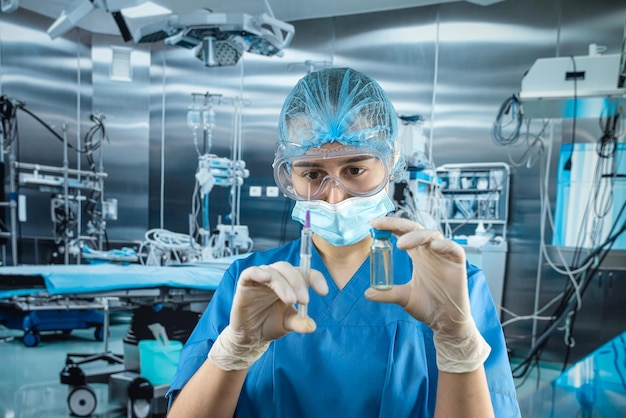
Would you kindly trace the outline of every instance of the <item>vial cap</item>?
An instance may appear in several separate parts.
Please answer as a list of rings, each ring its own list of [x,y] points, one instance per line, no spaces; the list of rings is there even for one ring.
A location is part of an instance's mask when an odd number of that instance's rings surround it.
[[[389,239],[391,236],[391,231],[389,230],[382,230],[373,228],[369,230],[372,237],[372,238],[377,239]]]

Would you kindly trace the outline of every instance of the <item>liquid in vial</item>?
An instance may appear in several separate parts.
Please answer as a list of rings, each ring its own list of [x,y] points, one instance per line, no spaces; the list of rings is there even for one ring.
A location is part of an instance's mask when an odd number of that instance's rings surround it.
[[[385,230],[371,229],[371,235],[374,239],[370,249],[370,286],[379,290],[387,290],[391,288],[393,284],[393,247],[390,241],[391,231]]]

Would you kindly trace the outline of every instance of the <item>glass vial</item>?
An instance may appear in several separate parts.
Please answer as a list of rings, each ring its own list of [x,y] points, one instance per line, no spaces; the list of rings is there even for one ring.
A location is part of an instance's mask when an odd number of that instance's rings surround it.
[[[370,286],[379,290],[387,290],[391,288],[393,284],[393,247],[390,241],[391,231],[385,230],[371,229],[371,235],[374,240],[371,245],[370,250]]]

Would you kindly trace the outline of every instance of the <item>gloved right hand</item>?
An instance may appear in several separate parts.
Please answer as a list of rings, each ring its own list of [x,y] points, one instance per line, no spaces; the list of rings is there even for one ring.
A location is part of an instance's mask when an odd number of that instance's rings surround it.
[[[237,284],[230,315],[230,324],[222,331],[210,350],[208,358],[219,368],[226,371],[249,368],[266,350],[270,342],[283,336],[292,331],[300,333],[312,333],[317,326],[311,317],[298,317],[294,303],[309,303],[308,285],[297,268],[286,262],[278,262],[270,265],[249,267],[242,272]],[[310,286],[320,295],[328,294],[328,286],[321,272],[311,269]]]
[[[421,225],[407,219],[388,217],[371,220],[374,228],[390,230],[398,237],[396,248],[407,251],[412,260],[413,268],[411,280],[407,284],[393,286],[393,289],[381,291],[371,288],[366,291],[365,296],[372,301],[399,304],[412,316],[428,325],[433,331],[435,348],[437,352],[437,363],[439,370],[454,373],[471,372],[482,366],[490,353],[491,349],[480,333],[472,316],[469,297],[465,253],[462,247],[455,242],[446,239],[437,231],[424,229]]]

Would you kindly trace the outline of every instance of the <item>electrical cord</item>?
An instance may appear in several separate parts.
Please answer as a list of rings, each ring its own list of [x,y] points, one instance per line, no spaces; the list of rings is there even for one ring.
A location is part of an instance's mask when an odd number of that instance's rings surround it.
[[[187,262],[196,260],[201,252],[201,247],[188,235],[174,232],[164,229],[156,228],[147,231],[144,236],[144,240],[140,245],[138,252],[141,264],[146,265],[160,265],[181,264]],[[148,253],[144,257],[145,250]]]
[[[56,138],[65,143],[65,139],[40,118],[26,107],[24,102],[12,100],[5,96],[0,96],[0,109],[1,129],[5,135],[4,152],[8,152],[13,145],[18,144],[17,111],[18,109],[26,113],[38,122]],[[100,148],[103,140],[108,139],[103,121],[104,117],[91,114],[90,119],[94,124],[84,136],[84,148],[78,148],[67,142],[67,147],[80,153],[85,154],[91,170],[96,174],[97,168],[92,153]],[[54,220],[54,228],[55,240],[66,234],[68,230],[76,225],[75,214],[64,214],[55,209]],[[95,199],[100,196],[100,192],[94,192],[88,199],[84,210],[89,216],[98,233],[102,233],[102,212],[97,210],[98,203]],[[99,135],[99,139],[95,139]]]
[[[576,313],[580,308],[581,299],[591,280],[599,269],[615,241],[626,229],[626,222],[614,235],[613,233],[626,206],[626,201],[620,211],[606,241],[599,246],[583,261],[583,265],[592,265],[591,270],[582,270],[579,274],[583,276],[580,282],[579,286],[572,285],[566,288],[560,297],[561,303],[557,308],[553,314],[554,320],[549,324],[533,346],[523,362],[518,365],[513,371],[516,378],[521,377],[528,372],[530,368],[530,364],[534,358],[538,359],[546,345],[549,338],[558,327],[563,320],[570,321],[566,326],[566,354],[563,367],[565,368],[569,357],[569,353],[574,344],[573,338],[571,336]],[[521,366],[523,369],[519,375],[515,375]]]
[[[572,124],[571,143],[571,148],[570,155],[564,167],[564,170],[571,171],[572,157],[576,141],[577,120],[578,116],[578,86],[577,67],[575,58],[573,56],[569,56],[572,62],[574,75],[573,78],[574,83],[573,106]]]
[[[604,258],[608,253],[617,238],[626,228],[626,224],[622,225],[621,229],[616,232],[621,218],[626,208],[626,201],[618,211],[615,221],[607,235],[608,237],[602,244],[598,245],[588,257],[580,263],[578,259],[581,255],[582,244],[576,248],[576,259],[571,265],[580,267],[572,268],[568,267],[562,255],[560,254],[570,281],[566,281],[564,290],[541,309],[527,317],[537,319],[539,314],[543,313],[547,308],[560,300],[558,307],[554,310],[553,317],[522,363],[513,370],[516,378],[523,377],[530,369],[533,363],[539,359],[552,332],[558,328],[563,320],[566,320],[565,337],[567,350],[564,365],[568,361],[569,352],[574,345],[572,331],[576,317],[576,311],[580,309],[582,302],[582,296],[595,273],[600,267]],[[541,186],[542,204],[542,210],[547,212],[553,232],[555,229],[545,188]],[[597,169],[594,181],[597,185],[602,177]],[[545,254],[545,241],[542,233],[542,250]],[[603,251],[601,257],[596,256]]]
[[[608,238],[604,242],[598,246],[586,257],[586,261],[581,264],[586,265],[591,259],[593,262],[592,269],[597,270],[600,264],[594,257],[596,255],[602,250],[602,248],[608,245],[606,252],[608,253],[612,246],[615,241],[626,229],[626,222],[622,225],[620,229],[616,231],[617,226],[619,225],[619,221],[626,208],[626,201],[625,201],[619,211],[615,219],[616,219],[610,230],[608,234]],[[567,300],[565,297],[562,301],[561,305],[558,309],[564,309],[563,302],[563,300]],[[568,289],[568,299],[571,295],[571,289]],[[583,275],[586,273],[586,269],[579,274]]]
[[[562,366],[561,372],[564,372],[567,367],[571,353],[571,349],[575,346],[575,341],[571,334],[574,326],[575,319],[578,311],[574,310],[567,315],[566,322],[565,329],[566,327],[566,332],[564,336],[564,340],[566,348]]]
[[[621,47],[620,52],[620,61],[619,68],[620,70],[618,78],[618,88],[623,88],[626,84],[626,36],[624,36]],[[626,30],[626,24],[625,26],[625,32]]]
[[[87,133],[89,144],[89,146],[84,148],[78,148],[70,143],[67,143],[68,148],[75,150],[77,152],[84,154],[88,154],[92,152],[100,146],[101,141],[99,141],[94,144],[91,139],[97,132],[102,132],[102,138],[107,138],[102,119],[91,114],[90,118],[96,125],[90,129],[91,130]],[[59,134],[49,125],[26,107],[25,103],[17,101],[16,108],[26,113],[38,122],[56,138],[63,142],[65,142],[63,137]]]
[[[3,95],[4,96],[0,96],[0,114],[2,130],[4,134],[4,149],[6,154],[13,144],[17,142],[18,134],[18,127],[16,114],[19,102],[15,104],[8,97]]]
[[[104,123],[104,116],[98,116],[91,114],[90,119],[94,124],[84,136],[84,149],[79,151],[85,154],[91,170],[95,173],[97,169],[93,156],[93,152],[97,150],[101,147],[103,141],[106,140],[109,142],[109,140]],[[99,134],[99,138],[94,142],[94,138]]]
[[[519,138],[520,131],[522,126],[523,116],[522,108],[520,99],[518,95],[514,94],[508,98],[501,104],[494,123],[492,127],[492,139],[499,145],[513,145]],[[510,114],[511,116],[511,122],[504,124],[503,121],[504,117]],[[503,134],[505,129],[509,129],[512,131],[507,135]]]
[[[508,158],[511,165],[517,167],[521,167],[532,168],[540,155],[545,151],[544,142],[544,135],[546,129],[550,122],[546,120],[543,121],[543,125],[539,133],[533,135],[530,131],[530,120],[526,120],[526,128],[525,133],[521,136],[525,139],[526,149],[519,160],[513,160],[512,156],[509,154]]]
[[[525,166],[530,169],[533,166],[539,155],[543,153],[545,148],[543,136],[546,128],[550,123],[545,120],[539,134],[532,134],[530,131],[530,120],[526,120],[526,132],[522,134],[522,129],[524,122],[523,107],[519,96],[514,94],[505,100],[500,107],[495,120],[492,126],[491,135],[492,139],[497,145],[504,146],[511,146],[516,144],[521,137],[525,139],[526,149],[520,159],[515,160],[509,155],[509,161],[511,165],[516,167]],[[504,118],[509,114],[511,120],[505,123]],[[509,134],[504,134],[505,130]]]
[[[524,360],[513,369],[513,377],[518,378],[523,377],[528,371],[533,360],[540,357],[541,353],[547,344],[547,341],[556,329],[577,306],[578,302],[577,298],[572,298],[573,292],[570,287],[562,299],[562,303],[556,310],[554,314],[555,318],[551,323],[547,324],[544,330],[539,336],[527,355]],[[621,227],[621,228],[607,238],[604,243],[594,249],[586,258],[583,263],[587,263],[589,259],[596,260],[590,271],[587,272],[581,285],[581,292],[584,293],[595,274],[599,269],[614,243],[617,239],[626,229],[626,222]]]

